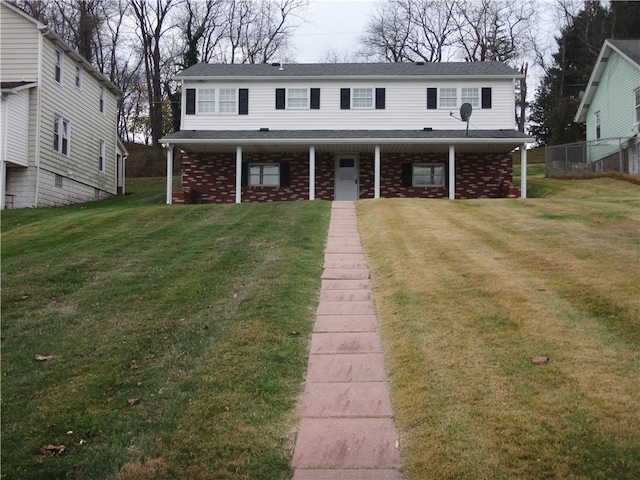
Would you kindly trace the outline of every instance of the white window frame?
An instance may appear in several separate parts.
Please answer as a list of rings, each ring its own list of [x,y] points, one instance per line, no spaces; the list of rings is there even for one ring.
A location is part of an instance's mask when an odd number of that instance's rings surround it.
[[[438,102],[439,108],[454,108],[458,107],[457,96],[457,88],[445,87],[443,88],[439,88],[438,93]]]
[[[70,150],[70,122],[61,116],[56,114],[54,117],[54,151],[60,154],[68,157]]]
[[[217,106],[216,92],[216,88],[200,88],[197,90],[196,107],[196,113],[199,115],[215,115]],[[207,92],[206,96],[203,92]]]
[[[99,151],[98,164],[98,168],[100,172],[105,172],[105,161],[106,145],[104,140],[100,140],[99,143]]]
[[[252,163],[249,165],[248,186],[253,187],[280,187],[280,163]],[[272,169],[275,169],[277,173],[273,173]],[[266,168],[270,170],[269,172],[265,172]]]
[[[237,114],[237,104],[238,106],[237,95],[238,97],[237,89],[233,88],[220,88],[217,93],[218,95],[218,100],[217,104],[218,108],[218,113],[222,115],[226,115]],[[228,94],[232,92],[232,99]]]
[[[99,106],[99,111],[102,113],[106,112],[105,111],[105,87],[101,85],[100,89]]]
[[[639,88],[634,91],[634,114],[635,124],[639,124],[640,122],[640,88]]]
[[[461,87],[461,105],[465,103],[469,103],[474,108],[480,107],[480,89],[476,87]]]
[[[309,109],[310,101],[310,97],[309,88],[287,88],[286,99],[286,103],[287,109],[300,110]]]
[[[357,87],[352,89],[351,96],[351,105],[353,109],[372,109],[375,107],[374,96],[374,89],[371,87]]]
[[[444,163],[416,163],[412,165],[412,186],[422,188],[441,187],[445,186],[446,169]],[[430,171],[425,173],[417,172],[418,169],[426,169]],[[440,174],[435,170],[441,169]],[[440,179],[439,183],[436,179]]]
[[[80,63],[76,61],[75,66],[75,86],[80,89],[82,84],[82,68]]]
[[[595,140],[597,140],[601,139],[601,118],[600,111],[598,111],[594,113],[594,130]]]
[[[56,48],[54,56],[54,79],[58,84],[62,84],[63,56],[62,51]]]

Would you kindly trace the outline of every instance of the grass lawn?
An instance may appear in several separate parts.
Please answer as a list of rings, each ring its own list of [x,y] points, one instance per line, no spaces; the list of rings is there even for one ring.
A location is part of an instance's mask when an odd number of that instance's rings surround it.
[[[298,422],[297,408],[303,385],[311,329],[317,301],[330,209],[330,202],[301,202],[270,204],[164,206],[163,182],[138,180],[127,185],[134,194],[112,200],[68,208],[4,211],[2,220],[2,479],[282,479],[291,477],[289,462]],[[49,445],[66,447],[63,453],[51,457],[40,449]],[[36,355],[52,358],[37,362]]]
[[[360,230],[372,275],[377,312],[381,326],[406,477],[410,479],[640,479],[640,186],[611,179],[583,180],[549,180],[531,175],[529,189],[543,199],[513,200],[432,201],[400,199],[359,202],[357,208]],[[550,357],[548,364],[533,364],[533,357]]]

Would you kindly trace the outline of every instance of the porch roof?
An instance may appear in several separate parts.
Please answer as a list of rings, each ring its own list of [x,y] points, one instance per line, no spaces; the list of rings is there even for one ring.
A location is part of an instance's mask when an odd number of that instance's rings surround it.
[[[311,145],[318,151],[363,152],[373,151],[376,145],[380,146],[383,152],[393,153],[400,152],[410,153],[419,152],[447,152],[450,145],[455,145],[456,151],[481,153],[494,152],[508,152],[525,143],[534,142],[533,138],[515,130],[435,130],[427,128],[422,130],[271,130],[267,129],[253,130],[182,130],[166,136],[160,140],[161,143],[174,145],[186,151],[199,152],[232,152],[238,145],[250,152],[306,152]]]

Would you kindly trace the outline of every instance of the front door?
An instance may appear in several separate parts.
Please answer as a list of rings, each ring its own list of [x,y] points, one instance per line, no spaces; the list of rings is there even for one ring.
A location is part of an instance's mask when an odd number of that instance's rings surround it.
[[[358,164],[358,160],[357,156],[349,155],[340,155],[336,157],[335,176],[335,201],[356,201],[359,197]]]

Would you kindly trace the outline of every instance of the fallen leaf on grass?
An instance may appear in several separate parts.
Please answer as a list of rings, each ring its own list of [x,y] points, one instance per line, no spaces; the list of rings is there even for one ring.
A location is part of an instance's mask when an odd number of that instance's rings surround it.
[[[127,400],[130,406],[132,406],[136,405],[140,403],[140,398],[132,398]]]
[[[138,369],[139,367],[135,359],[130,362],[130,369]]]
[[[548,363],[550,360],[550,358],[548,357],[533,357],[531,360],[534,364],[539,365]]]
[[[43,355],[35,354],[35,360],[38,361],[46,361],[51,360],[56,356],[52,355]]]
[[[43,455],[52,456],[60,455],[65,451],[66,447],[63,445],[47,445],[42,447],[41,447],[40,451]]]

